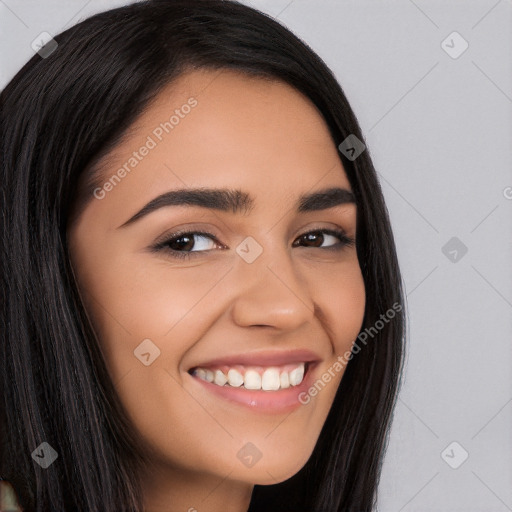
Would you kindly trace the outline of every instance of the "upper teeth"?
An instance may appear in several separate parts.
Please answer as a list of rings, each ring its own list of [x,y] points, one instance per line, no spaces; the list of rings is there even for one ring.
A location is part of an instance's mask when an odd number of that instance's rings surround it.
[[[268,391],[288,388],[291,386],[297,386],[302,382],[305,369],[305,363],[303,362],[296,365],[290,370],[288,365],[288,370],[276,367],[270,367],[264,370],[260,367],[244,368],[240,366],[221,369],[196,368],[192,374],[205,381],[221,386],[228,385],[234,387],[239,387],[243,385],[246,389]]]

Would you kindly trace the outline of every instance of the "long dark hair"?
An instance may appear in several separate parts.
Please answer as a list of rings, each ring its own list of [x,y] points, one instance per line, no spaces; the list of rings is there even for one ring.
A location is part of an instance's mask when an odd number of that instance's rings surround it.
[[[84,203],[91,199],[95,176],[86,175],[92,164],[111,149],[160,90],[190,68],[235,69],[252,75],[286,82],[306,95],[320,110],[337,145],[351,134],[364,141],[358,122],[339,84],[327,66],[307,45],[266,14],[231,0],[157,0],[141,2],[94,15],[55,37],[58,47],[48,55],[33,55],[0,94],[1,266],[1,305],[0,380],[1,407],[0,476],[11,482],[25,511],[142,511],[142,496],[138,475],[146,461],[135,431],[119,401],[79,295],[69,261],[66,231],[72,209],[76,207],[79,178],[86,180]],[[249,512],[278,510],[300,512],[371,511],[375,503],[382,464],[403,367],[405,319],[402,285],[389,217],[368,149],[354,160],[339,152],[357,203],[357,251],[366,289],[366,307],[362,331],[373,334],[350,360],[312,456],[298,473],[282,484],[255,486]],[[31,453],[44,441],[58,452],[58,460],[45,470],[34,462]],[[394,319],[382,322],[382,315],[394,308]]]

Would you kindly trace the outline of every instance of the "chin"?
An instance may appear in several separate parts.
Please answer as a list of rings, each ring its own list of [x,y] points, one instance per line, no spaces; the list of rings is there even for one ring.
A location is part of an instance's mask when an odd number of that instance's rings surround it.
[[[263,457],[247,472],[243,471],[239,472],[240,480],[247,481],[255,485],[274,485],[285,481],[291,478],[301,470],[309,459],[310,454],[307,454],[299,460],[295,459],[297,458],[285,460],[281,458],[274,461],[264,461]]]

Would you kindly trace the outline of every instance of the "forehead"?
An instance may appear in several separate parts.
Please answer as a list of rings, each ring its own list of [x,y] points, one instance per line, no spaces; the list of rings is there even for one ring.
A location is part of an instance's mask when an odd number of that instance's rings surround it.
[[[325,121],[313,103],[298,91],[284,82],[250,76],[236,70],[189,70],[163,89],[127,132],[125,137],[104,161],[102,167],[102,183],[115,182],[102,202],[126,213],[126,204],[134,204],[131,210],[167,190],[188,187],[212,187],[229,186],[251,191],[258,204],[263,200],[281,203],[284,195],[292,200],[306,191],[333,186],[350,187],[333,141]],[[110,180],[120,169],[124,169],[121,180]]]

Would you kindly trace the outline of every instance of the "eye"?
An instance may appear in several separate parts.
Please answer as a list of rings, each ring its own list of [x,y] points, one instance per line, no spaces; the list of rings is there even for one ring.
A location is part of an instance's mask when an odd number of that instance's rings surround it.
[[[203,248],[209,244],[202,243],[196,244],[194,239],[196,238],[206,240],[216,240],[216,237],[212,233],[200,231],[186,231],[173,233],[169,237],[158,243],[151,249],[154,251],[167,251],[172,257],[183,258],[191,257],[191,252],[204,252],[204,250],[209,250],[209,248]],[[192,251],[191,246],[196,247],[196,245],[204,249],[201,251]]]
[[[326,238],[336,238],[341,241],[336,244],[332,244],[326,247],[319,247],[320,248],[331,250],[337,250],[349,246],[353,246],[356,241],[352,238],[347,236],[343,230],[339,229],[321,229],[317,230],[313,230],[303,234],[298,238],[303,240],[307,243],[317,243],[317,241],[324,242]],[[316,245],[312,247],[318,247]]]
[[[219,243],[216,237],[212,233],[201,231],[185,231],[172,233],[162,241],[155,244],[151,249],[154,252],[164,251],[172,257],[179,258],[186,258],[195,257],[197,252],[207,252],[212,249],[216,245],[226,250],[226,247]],[[307,247],[328,250],[338,250],[355,245],[355,240],[347,235],[342,229],[318,229],[304,233],[297,238],[297,241],[312,245],[307,245]],[[319,241],[321,246],[326,240],[338,238],[339,242],[322,247],[318,245]],[[198,244],[193,240],[197,239],[204,240]],[[209,240],[217,243],[205,243],[204,241]],[[294,242],[293,247],[298,246],[297,242]],[[193,246],[195,250],[191,250]]]

